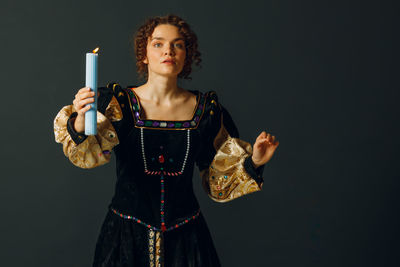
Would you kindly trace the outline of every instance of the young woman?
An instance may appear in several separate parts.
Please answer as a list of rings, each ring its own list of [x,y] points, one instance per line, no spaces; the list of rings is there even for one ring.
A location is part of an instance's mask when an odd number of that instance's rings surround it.
[[[63,144],[64,153],[74,165],[83,168],[94,168],[110,161],[110,153],[113,149],[116,158],[117,178],[114,197],[111,202],[97,242],[93,266],[157,266],[176,267],[197,266],[206,267],[221,266],[207,226],[192,188],[193,165],[198,165],[204,187],[210,198],[218,202],[225,202],[262,189],[263,182],[262,173],[264,165],[270,160],[279,143],[274,137],[263,131],[252,145],[238,138],[238,132],[228,112],[219,102],[215,91],[203,92],[180,88],[177,84],[178,78],[189,78],[192,63],[199,64],[201,60],[197,47],[197,37],[186,22],[177,16],[170,16],[149,18],[139,29],[135,37],[135,48],[138,73],[146,77],[146,83],[140,86],[124,88],[114,83],[98,90],[98,134],[94,136],[84,136],[84,115],[94,100],[94,93],[85,87],[78,91],[72,105],[63,107],[54,120],[55,141]]]

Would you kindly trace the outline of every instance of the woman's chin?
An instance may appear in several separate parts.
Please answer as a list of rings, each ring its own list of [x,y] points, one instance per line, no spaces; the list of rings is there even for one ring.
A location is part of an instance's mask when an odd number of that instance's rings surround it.
[[[157,72],[153,72],[158,76],[162,76],[172,78],[177,77],[180,72],[175,71],[171,69],[172,70],[164,70]]]

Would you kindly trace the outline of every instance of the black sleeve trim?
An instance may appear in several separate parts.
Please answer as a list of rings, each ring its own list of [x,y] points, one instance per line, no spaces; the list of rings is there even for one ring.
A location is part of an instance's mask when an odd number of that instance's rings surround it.
[[[99,95],[97,101],[98,101],[97,106],[97,110],[103,114],[104,116],[105,114],[106,108],[107,108],[113,96],[113,91],[111,88],[107,87],[99,87],[98,90]]]
[[[74,118],[78,115],[77,112],[75,112],[71,114],[67,122],[67,130],[70,135],[72,140],[74,141],[76,145],[78,145],[84,141],[87,137],[88,136],[83,133],[80,133],[76,132],[72,124],[72,120],[70,120]]]
[[[249,175],[259,184],[263,183],[263,179],[262,175],[264,170],[265,164],[257,168],[255,168],[252,162],[251,156],[249,156],[245,159],[244,164],[244,168]]]

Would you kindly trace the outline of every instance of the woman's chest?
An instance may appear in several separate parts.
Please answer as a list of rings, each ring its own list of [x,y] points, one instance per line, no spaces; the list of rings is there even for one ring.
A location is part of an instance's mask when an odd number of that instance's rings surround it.
[[[127,138],[120,145],[119,149],[124,156],[123,160],[128,164],[142,167],[144,172],[162,171],[178,173],[184,171],[188,164],[192,164],[197,157],[201,147],[201,133],[196,129],[164,130],[160,130],[141,128],[135,128]]]

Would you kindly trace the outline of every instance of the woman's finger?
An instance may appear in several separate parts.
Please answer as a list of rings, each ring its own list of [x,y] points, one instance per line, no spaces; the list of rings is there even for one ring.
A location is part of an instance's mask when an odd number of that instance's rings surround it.
[[[79,112],[77,113],[82,115],[86,113],[86,111],[88,111],[91,107],[91,105],[88,105],[86,106],[78,111]]]
[[[94,102],[94,98],[86,98],[86,99],[79,101],[79,105],[81,108],[85,105],[89,103],[90,103]]]
[[[80,93],[79,97],[80,99],[81,100],[86,99],[86,98],[94,96],[96,94],[92,91],[88,91],[90,92],[86,92]]]
[[[81,88],[79,91],[78,89],[78,93],[82,93],[85,92],[90,91],[90,88],[88,87],[85,87]]]
[[[256,139],[257,142],[259,140],[266,137],[266,132],[264,131],[262,131]]]

